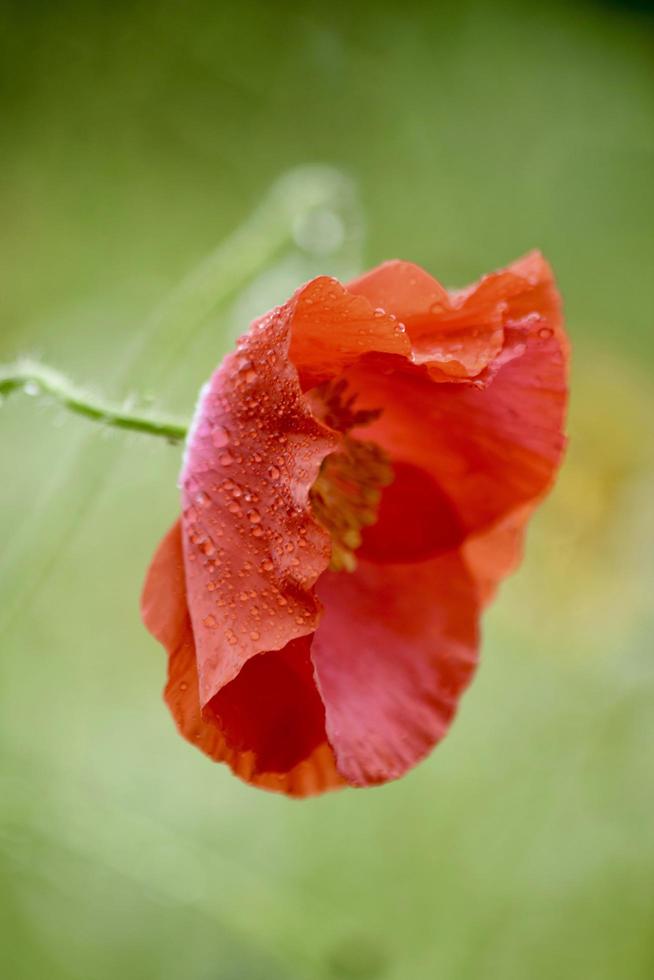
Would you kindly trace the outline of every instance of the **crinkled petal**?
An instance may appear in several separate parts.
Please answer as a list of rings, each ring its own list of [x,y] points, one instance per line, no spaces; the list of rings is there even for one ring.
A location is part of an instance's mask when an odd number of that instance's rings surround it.
[[[427,365],[433,380],[448,380],[467,379],[478,376],[499,352],[503,342],[503,302],[482,302],[474,291],[455,300],[442,285],[422,269],[409,262],[397,260],[387,262],[348,285],[349,291],[366,298],[372,303],[394,314],[405,325],[411,340],[413,362]]]
[[[312,650],[317,680],[326,708],[326,733],[335,753],[339,771],[354,785],[365,786],[397,778],[418,762],[444,736],[454,716],[460,695],[471,679],[476,663],[479,603],[477,587],[458,553],[448,553],[430,561],[408,565],[377,565],[361,560],[354,574],[328,573],[319,582],[318,591],[326,610],[313,641]]]
[[[219,712],[201,712],[195,646],[186,600],[180,525],[178,521],[163,539],[151,563],[142,596],[142,614],[146,626],[167,649],[169,656],[168,680],[165,691],[165,699],[181,734],[214,760],[227,762],[238,777],[259,787],[297,796],[306,796],[341,786],[344,780],[336,770],[333,753],[325,738],[323,719],[322,738],[315,738],[315,728],[312,734],[312,745],[305,757],[299,758],[297,749],[292,764],[282,771],[265,771],[252,744],[243,735],[234,742],[230,738],[234,733],[227,724],[221,729]],[[231,684],[223,691],[234,728],[234,715],[240,711],[249,723],[251,708],[262,693],[256,682],[250,692],[247,675],[242,682],[239,674],[240,689],[230,691]],[[321,703],[314,685],[313,691],[302,690],[303,697],[297,705],[290,704],[287,696],[283,703],[286,716],[285,725],[296,735],[302,731],[308,703],[315,710],[317,704],[325,719]],[[273,667],[266,672],[266,679],[276,691],[287,683],[288,668],[277,673]],[[277,733],[272,727],[267,732],[261,724],[257,733],[263,743],[275,744]],[[271,655],[263,654],[251,662],[264,662]]]
[[[384,414],[364,432],[387,450],[400,476],[399,485],[384,492],[393,501],[390,508],[383,497],[378,523],[365,534],[362,554],[373,559],[384,548],[380,561],[407,560],[399,549],[423,542],[422,558],[448,547],[466,546],[466,558],[484,581],[486,593],[515,563],[521,547],[522,529],[532,509],[551,486],[565,445],[563,430],[567,399],[567,343],[561,329],[559,303],[547,265],[540,260],[530,262],[529,277],[502,272],[482,286],[502,296],[506,306],[505,347],[490,369],[486,386],[436,384],[419,368],[399,366],[391,376],[360,367],[349,374],[351,386],[362,392],[363,403],[384,405]],[[404,471],[423,476],[408,483]],[[406,535],[401,535],[402,513],[406,513]],[[430,495],[423,485],[433,480],[434,492]],[[502,281],[505,291],[497,293]]]

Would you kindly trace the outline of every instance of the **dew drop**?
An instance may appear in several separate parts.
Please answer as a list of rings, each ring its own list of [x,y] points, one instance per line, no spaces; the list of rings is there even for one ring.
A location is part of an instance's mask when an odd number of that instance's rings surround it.
[[[250,510],[248,514],[249,521],[253,524],[259,524],[261,521],[261,516],[258,511],[254,510]]]
[[[203,620],[203,625],[208,628],[213,629],[217,628],[217,622],[215,618],[212,614],[208,614]]]
[[[219,456],[218,461],[222,466],[229,466],[234,462],[234,458],[229,451],[225,451]]]
[[[224,427],[218,425],[212,430],[211,439],[214,446],[216,449],[224,447],[229,442],[229,435],[227,431]]]
[[[538,331],[538,335],[540,339],[546,340],[550,338],[553,333],[553,329],[546,327],[541,327]]]

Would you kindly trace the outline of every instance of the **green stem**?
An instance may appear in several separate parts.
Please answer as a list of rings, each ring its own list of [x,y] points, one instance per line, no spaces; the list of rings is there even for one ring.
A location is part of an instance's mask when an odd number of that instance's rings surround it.
[[[16,391],[24,391],[29,394],[49,396],[70,411],[107,426],[163,437],[172,442],[184,441],[188,426],[181,421],[142,416],[127,408],[113,405],[75,386],[63,375],[55,370],[37,362],[22,360],[8,365],[0,365],[0,396],[6,396]]]

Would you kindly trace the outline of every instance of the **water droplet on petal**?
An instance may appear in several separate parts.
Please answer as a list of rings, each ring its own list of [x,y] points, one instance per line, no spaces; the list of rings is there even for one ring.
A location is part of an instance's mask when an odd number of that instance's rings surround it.
[[[224,427],[218,425],[213,428],[211,436],[214,447],[218,449],[224,447],[229,442],[229,435],[227,431]]]

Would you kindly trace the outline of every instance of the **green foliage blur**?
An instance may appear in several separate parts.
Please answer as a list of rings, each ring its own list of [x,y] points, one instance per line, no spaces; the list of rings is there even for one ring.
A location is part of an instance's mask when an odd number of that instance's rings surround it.
[[[391,256],[415,260],[449,285],[461,285],[537,246],[550,258],[561,281],[575,353],[570,453],[559,485],[533,526],[523,567],[505,586],[486,620],[481,668],[450,735],[429,760],[397,784],[297,803],[250,789],[178,738],[161,698],[165,656],[139,623],[138,595],[153,547],[176,513],[180,450],[155,439],[100,430],[37,399],[17,394],[0,407],[0,761],[0,973],[9,980],[513,980],[647,980],[654,975],[652,626],[654,511],[652,269],[654,265],[654,22],[646,4],[564,3],[281,2],[0,0],[0,362],[33,354],[113,398],[133,397],[189,417],[198,388],[247,322],[318,271],[346,276]],[[282,210],[260,218],[285,173],[284,194],[307,181],[325,185],[325,203],[307,215]],[[194,270],[226,240],[217,260],[220,300],[193,307]],[[232,237],[245,221],[247,250]]]

